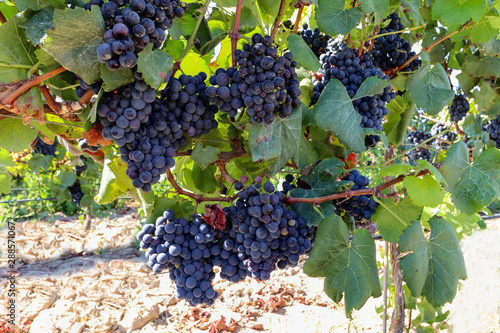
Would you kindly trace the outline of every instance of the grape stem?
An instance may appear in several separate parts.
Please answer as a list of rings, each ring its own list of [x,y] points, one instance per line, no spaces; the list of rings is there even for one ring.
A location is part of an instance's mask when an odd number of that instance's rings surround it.
[[[7,106],[11,105],[14,100],[22,94],[26,92],[33,87],[38,85],[42,82],[67,70],[62,66],[57,68],[39,76],[34,76],[30,78],[30,79],[26,81],[16,89],[0,99],[0,104],[7,105]]]
[[[304,6],[302,5],[301,5],[298,10],[298,12],[294,25],[293,29],[293,33],[297,33],[298,32],[298,28],[301,20],[302,19],[302,15]]]
[[[206,12],[209,4],[211,0],[206,0],[203,6],[196,11],[197,12],[199,13],[195,26],[191,35],[187,42],[187,43],[181,55],[178,60],[174,63],[173,68],[172,77],[174,76],[176,71],[180,69],[180,66],[182,61],[194,45],[194,41],[196,38],[197,33]]]
[[[281,0],[279,11],[277,16],[274,22],[273,28],[270,36],[274,39],[276,35],[282,20],[283,15],[284,13],[285,5],[287,1],[288,0]]]
[[[230,32],[231,44],[232,64],[234,68],[236,65],[235,52],[237,48],[237,44],[239,37],[240,39],[239,29],[239,25],[241,13],[242,4],[243,0],[238,0],[236,10],[232,31]]]
[[[382,194],[381,191],[392,186],[401,182],[407,177],[406,175],[401,175],[396,178],[373,188],[369,188],[356,190],[348,190],[341,193],[337,193],[321,197],[311,198],[302,198],[286,197],[281,201],[286,204],[299,203],[307,203],[311,204],[318,205],[324,202],[331,201],[336,199],[345,198],[349,198],[353,196],[364,195],[371,195],[379,197],[392,197],[396,196],[392,193],[390,194]],[[429,169],[424,169],[417,173],[412,174],[407,176],[411,176],[419,177],[430,173]]]
[[[226,168],[226,164],[225,162],[217,161],[215,163],[219,169],[223,178],[223,179],[232,184],[239,182],[237,180],[232,177],[231,176],[228,172]]]
[[[237,195],[232,196],[218,197],[206,197],[202,195],[191,192],[180,187],[176,181],[170,169],[167,169],[166,173],[168,181],[169,181],[178,194],[186,196],[195,200],[197,203],[210,201],[223,202],[231,202],[237,198]]]
[[[421,25],[419,26],[405,29],[397,31],[389,32],[375,35],[366,39],[366,41],[367,41],[378,38],[383,36],[396,34],[408,32],[414,30],[416,30],[420,28],[425,27],[425,25]]]

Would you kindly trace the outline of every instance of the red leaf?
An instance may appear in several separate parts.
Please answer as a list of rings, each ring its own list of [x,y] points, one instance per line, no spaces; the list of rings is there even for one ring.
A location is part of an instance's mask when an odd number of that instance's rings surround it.
[[[226,225],[226,214],[222,209],[221,205],[219,204],[215,204],[211,205],[205,205],[205,212],[202,218],[204,221],[215,229],[224,230]]]

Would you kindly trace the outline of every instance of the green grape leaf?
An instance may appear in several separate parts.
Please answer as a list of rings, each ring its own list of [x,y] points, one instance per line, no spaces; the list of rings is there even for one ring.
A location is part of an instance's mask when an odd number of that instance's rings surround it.
[[[491,148],[484,150],[482,154],[471,164],[469,158],[467,144],[463,142],[459,142],[452,145],[443,164],[441,172],[448,184],[447,190],[451,193],[451,199],[458,209],[465,213],[470,215],[475,213],[488,205],[494,197],[500,198],[500,171],[497,167],[500,163],[500,152],[495,148]]]
[[[321,65],[318,59],[311,49],[306,43],[300,35],[296,34],[291,34],[287,39],[289,51],[294,55],[294,60],[305,68],[314,72],[318,71]]]
[[[218,35],[212,39],[208,42],[204,44],[202,48],[200,50],[201,55],[204,55],[211,52],[214,48],[222,42],[228,35],[227,31]]]
[[[4,148],[12,152],[17,152],[21,151],[30,147],[32,142],[34,141],[38,133],[29,127],[24,125],[21,118],[5,118],[0,120],[0,147]]]
[[[429,170],[431,174],[435,176],[437,181],[441,184],[445,186],[447,186],[447,182],[437,168],[430,162],[426,160],[417,160],[417,164],[423,169],[425,169]]]
[[[354,152],[361,152],[365,150],[364,138],[365,134],[360,125],[362,117],[355,111],[350,97],[342,83],[339,80],[335,79],[330,81],[324,89],[318,101],[313,110],[315,116],[316,124],[323,129],[331,132],[350,150]]]
[[[192,201],[187,199],[183,199],[176,195],[172,197],[167,196],[163,197],[155,197],[152,213],[147,217],[145,224],[155,224],[158,217],[162,216],[165,210],[169,209],[173,209],[176,218],[184,217],[188,218],[193,214],[195,207]],[[174,195],[173,193],[168,195]]]
[[[269,24],[269,23],[273,23],[275,19],[278,14],[280,6],[280,1],[279,1],[257,0],[256,2],[258,10],[260,14],[260,16],[263,22]]]
[[[290,206],[292,210],[296,212],[300,216],[306,219],[308,226],[318,226],[324,217],[328,217],[334,214],[335,208],[331,202],[324,202],[314,208],[313,204],[301,203],[294,203]],[[313,198],[317,197],[314,191],[303,189],[295,188],[290,191],[290,195],[293,197],[302,198]],[[337,191],[340,191],[340,185],[339,187]],[[317,212],[321,212],[321,215]]]
[[[497,40],[498,34],[495,35],[495,36],[488,41],[484,43],[477,43],[477,46],[480,51],[482,55],[489,56],[494,56],[500,53],[500,41],[498,38]]]
[[[482,111],[486,111],[490,109],[494,105],[494,101],[497,96],[496,90],[492,88],[490,82],[486,81],[483,81],[480,87],[480,89],[473,92],[474,100],[477,110]]]
[[[131,181],[125,173],[127,165],[118,158],[113,159],[113,156],[107,154],[105,158],[98,194],[95,198],[96,203],[101,204],[110,203],[128,191],[134,189]]]
[[[198,142],[194,148],[191,154],[191,159],[196,162],[200,165],[202,169],[204,169],[213,162],[214,162],[218,159],[218,155],[217,155],[220,151],[217,147],[207,146],[204,148],[202,143]]]
[[[315,12],[315,16],[318,26],[322,32],[332,35],[336,35],[341,34],[346,35],[358,24],[363,14],[359,7],[345,9],[345,0],[320,0]]]
[[[302,106],[298,106],[288,118],[281,118],[275,115],[274,120],[271,124],[261,124],[257,125],[251,124],[247,124],[247,130],[249,134],[249,142],[253,161],[255,162],[278,158],[279,162],[285,164],[292,158],[298,158],[301,131],[302,113]]]
[[[152,50],[153,44],[151,43],[139,54],[137,63],[138,71],[143,74],[143,78],[147,84],[156,89],[158,89],[163,82],[164,84],[164,78],[161,74],[166,75],[173,65],[173,59],[165,51],[158,49]]]
[[[428,240],[422,231],[422,227],[419,221],[415,221],[405,230],[398,243],[398,249],[400,253],[409,253],[400,258],[400,267],[403,273],[403,279],[414,297],[425,297],[433,307],[438,307],[452,301],[456,295],[458,280],[467,278],[467,274],[464,260],[460,245],[451,225],[445,220],[434,216],[429,222],[431,233]]]
[[[376,76],[372,76],[363,81],[363,82],[356,93],[352,99],[353,101],[366,96],[370,96],[377,95],[382,93],[384,88],[390,84],[386,81],[388,80],[380,79]]]
[[[454,97],[454,92],[450,87],[450,83],[447,74],[441,65],[437,62],[431,69],[431,65],[427,63],[408,77],[406,85],[411,98],[416,104],[420,108],[430,115],[434,115],[441,111]]]
[[[122,68],[114,71],[110,71],[105,64],[101,64],[101,71],[102,73],[101,77],[103,81],[103,86],[102,84],[103,90],[107,92],[115,90],[120,87],[131,83],[135,81],[134,75],[131,69]]]
[[[408,194],[412,200],[413,203],[418,206],[422,206],[435,207],[442,203],[444,198],[444,193],[438,182],[430,175],[425,175],[421,178],[413,176],[407,176],[403,182],[403,186],[406,187]]]
[[[316,197],[324,196],[329,194],[336,193],[344,185],[348,184],[349,182],[342,181],[336,182],[337,177],[345,172],[345,163],[336,158],[329,158],[323,160],[315,166],[307,176],[300,178],[312,187],[309,191],[313,191]]]
[[[319,160],[319,155],[318,153],[311,142],[303,135],[302,134],[300,138],[299,155],[299,160],[298,165],[299,169],[302,169],[315,163]]]
[[[324,291],[334,302],[339,303],[344,296],[345,312],[349,316],[353,309],[359,309],[363,306],[370,296],[378,297],[382,294],[378,276],[375,243],[369,231],[365,229],[358,229],[353,232],[353,241],[349,242],[349,231],[341,217],[334,215],[323,220],[317,231],[314,246],[303,268],[305,274],[311,277],[326,277],[324,283]]]
[[[53,28],[53,22],[54,10],[52,9],[46,8],[37,12],[36,12],[28,19],[21,26],[26,29],[26,36],[27,40],[31,42],[35,47],[41,44],[43,39],[46,35],[45,31],[49,29]]]
[[[202,15],[197,11],[204,5],[201,3],[192,2],[189,6],[188,10],[182,18],[175,18],[172,22],[172,27],[168,29],[168,34],[172,39],[177,40],[184,36],[186,40],[190,37],[196,25],[198,15]],[[205,45],[205,44],[211,40],[211,37],[209,27],[205,19],[203,19],[199,27],[195,38],[199,40],[201,46]]]
[[[457,76],[460,86],[461,89],[466,92],[465,95],[467,96],[471,96],[470,92],[476,85],[479,81],[480,79],[478,78],[469,76],[462,72],[463,73],[458,74]]]
[[[4,15],[7,21],[11,20],[13,17],[19,13],[19,11],[15,4],[11,2],[1,1],[0,4],[0,10]]]
[[[407,94],[405,94],[405,99],[401,98],[401,96],[398,96],[387,105],[389,112],[386,123],[384,123],[384,130],[387,136],[388,141],[393,144],[400,144],[404,142],[406,134],[407,128],[412,117],[416,110],[415,103],[408,98]]]
[[[203,169],[198,164],[194,164],[193,169],[192,167],[191,177],[193,181],[194,186],[202,193],[213,193],[216,191],[218,183],[215,175],[217,168],[215,165],[211,165]]]
[[[415,206],[411,201],[410,197],[407,196],[397,202],[395,202],[393,198],[386,198],[376,199],[379,204],[374,215],[372,217],[372,222],[376,223],[378,229],[384,240],[389,242],[396,243],[403,232],[411,223],[413,221],[419,218],[422,212],[422,207]]]
[[[491,22],[500,21],[500,17],[494,16],[486,16],[469,28],[461,32],[461,36],[468,36],[472,42],[477,43],[485,43],[492,39],[498,32],[498,30],[494,28],[491,24]]]
[[[27,9],[31,9],[35,11],[37,11],[43,8],[48,7],[52,7],[60,9],[64,9],[66,5],[64,0],[16,0],[14,1],[19,11],[24,11]]]
[[[105,32],[105,25],[100,10],[98,6],[92,6],[92,11],[87,11],[82,8],[59,10],[54,12],[54,28],[47,31],[48,36],[43,47],[43,49],[51,55],[63,66],[70,71],[80,76],[86,83],[91,84],[100,79],[100,63],[97,58],[97,48],[103,41],[103,36]]]
[[[210,73],[211,71],[209,66],[211,54],[208,54],[204,56],[201,56],[197,53],[193,52],[189,52],[182,62],[181,67],[182,71],[187,75],[196,75],[200,72]]]
[[[444,24],[447,25],[462,24],[471,19],[477,21],[481,18],[486,9],[485,2],[482,0],[469,0],[465,1],[457,0],[437,0],[433,2],[432,11],[432,18],[436,20],[442,17]]]
[[[363,11],[368,14],[374,13],[384,18],[389,14],[390,10],[390,5],[389,0],[360,0],[359,3],[360,6]]]
[[[405,164],[391,164],[393,165],[388,165],[380,169],[379,175],[380,177],[393,176],[395,177],[401,175],[405,175],[410,171],[413,169],[411,165]]]
[[[29,70],[37,61],[32,47],[30,43],[26,41],[25,32],[19,25],[20,18],[16,17],[4,23],[0,27],[0,84],[10,84],[13,82],[18,82],[27,78],[27,74]],[[33,87],[27,92],[23,94],[15,100],[13,104],[22,112],[33,114],[43,109],[43,104],[38,87]],[[0,92],[0,100],[3,94],[10,93],[10,88]]]
[[[465,59],[462,69],[464,73],[472,77],[482,77],[488,79],[491,77],[500,77],[500,58],[495,57],[468,55]]]
[[[0,148],[0,168],[11,167],[15,167],[16,165],[16,163],[15,163],[10,155],[9,151],[4,149]]]
[[[420,23],[425,23],[424,19],[420,14],[419,10],[422,3],[421,1],[415,0],[401,0],[401,4],[407,11],[408,14],[410,18],[414,21],[415,25],[418,25]]]
[[[10,188],[11,186],[12,177],[8,171],[5,168],[1,167],[0,168],[0,194],[7,194],[11,192]]]

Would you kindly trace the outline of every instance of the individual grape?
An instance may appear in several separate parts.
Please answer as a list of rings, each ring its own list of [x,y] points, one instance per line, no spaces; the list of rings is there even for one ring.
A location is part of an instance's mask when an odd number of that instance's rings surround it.
[[[466,115],[470,109],[470,107],[469,103],[464,95],[455,94],[455,96],[450,107],[449,108],[450,118],[453,122],[457,122],[463,119]]]

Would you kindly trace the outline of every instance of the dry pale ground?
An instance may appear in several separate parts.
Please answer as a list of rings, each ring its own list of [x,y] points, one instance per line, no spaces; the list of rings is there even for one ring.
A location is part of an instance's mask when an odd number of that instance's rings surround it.
[[[235,285],[216,277],[214,285],[221,295],[214,306],[193,308],[175,298],[173,284],[166,274],[154,275],[145,264],[144,255],[133,247],[133,239],[140,223],[135,213],[114,214],[111,218],[95,220],[91,231],[85,232],[77,219],[54,217],[52,222],[27,222],[17,224],[17,244],[20,275],[17,280],[18,332],[44,333],[59,332],[210,332],[224,332],[231,331],[243,333],[264,332],[280,333],[291,332],[382,332],[382,318],[374,309],[382,304],[382,298],[370,299],[362,310],[354,311],[352,320],[346,319],[342,304],[336,306],[322,291],[323,279],[306,277],[299,267],[274,272],[270,281],[260,282],[250,279]],[[461,282],[455,301],[444,308],[451,311],[450,332],[500,332],[500,221],[488,221],[489,229],[477,232],[462,241],[469,279]],[[0,274],[4,276],[6,269],[5,255],[7,231],[0,231],[0,247],[1,253]],[[3,278],[0,285],[0,308],[5,310],[7,282]],[[4,316],[0,313],[0,333]],[[382,242],[377,242],[378,249],[382,248]],[[417,314],[413,310],[413,319]]]

